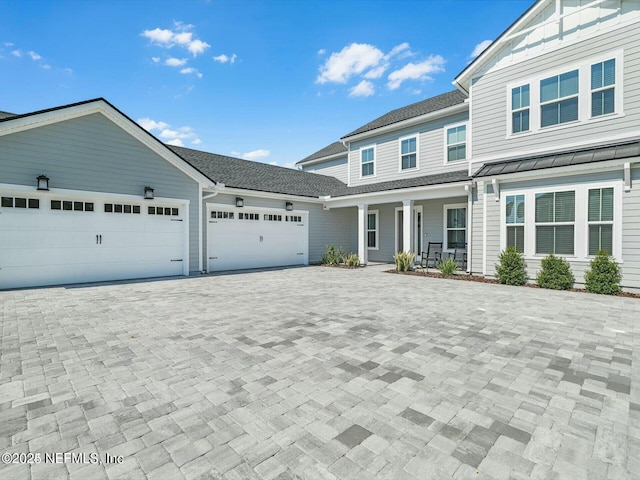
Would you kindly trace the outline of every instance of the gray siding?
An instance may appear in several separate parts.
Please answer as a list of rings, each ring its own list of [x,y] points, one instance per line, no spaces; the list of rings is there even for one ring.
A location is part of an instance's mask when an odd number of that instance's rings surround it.
[[[541,147],[556,147],[560,149],[567,144],[575,143],[578,139],[595,139],[615,135],[637,135],[637,127],[640,121],[640,29],[637,23],[605,34],[587,39],[581,42],[485,75],[474,80],[471,103],[473,123],[472,134],[472,154],[474,158],[501,155],[508,151],[534,151]],[[562,128],[515,136],[507,140],[507,84],[521,79],[525,81],[530,78],[550,70],[562,69],[563,65],[573,65],[581,59],[586,60],[594,56],[607,53],[624,47],[624,117],[614,117],[601,121],[586,121]],[[532,84],[530,88],[535,89],[540,86]]]
[[[347,253],[357,251],[357,207],[327,210],[323,210],[322,204],[300,202],[302,201],[293,201],[295,210],[305,210],[309,212],[309,263],[319,263],[328,244],[337,247],[342,246]],[[285,200],[278,199],[262,198],[246,194],[242,196],[246,207],[258,207],[284,209]],[[220,194],[205,201],[207,203],[211,203],[227,205],[235,205],[236,195]],[[203,205],[203,264],[207,265],[206,259],[207,233],[206,205]]]
[[[336,178],[344,183],[348,183],[348,162],[345,154],[345,157],[320,163],[305,167],[302,168],[303,171],[332,176]]]
[[[435,174],[464,169],[467,165],[467,161],[461,161],[445,164],[445,155],[444,128],[449,125],[468,121],[468,113],[451,116],[409,128],[370,138],[362,141],[351,143],[349,153],[351,178],[350,185],[354,186]],[[418,169],[400,172],[400,151],[399,138],[408,136],[418,134]],[[361,170],[360,148],[376,145],[375,164],[375,177],[360,178]]]
[[[34,186],[36,175],[45,174],[50,178],[50,187],[54,188],[135,195],[142,197],[144,188],[147,184],[155,189],[155,196],[190,200],[189,271],[198,271],[198,206],[200,202],[198,195],[198,183],[182,172],[102,115],[97,113],[7,135],[0,136],[0,183]]]

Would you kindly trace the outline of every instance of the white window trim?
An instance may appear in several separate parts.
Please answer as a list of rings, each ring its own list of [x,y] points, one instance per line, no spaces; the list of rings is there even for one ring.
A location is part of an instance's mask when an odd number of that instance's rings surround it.
[[[531,132],[532,121],[531,117],[532,113],[531,100],[531,92],[532,88],[530,83],[521,83],[523,84],[511,86],[511,88],[508,88],[508,104],[509,108],[508,115],[508,131],[511,136],[520,136],[527,133]],[[514,111],[513,104],[513,97],[512,93],[513,89],[523,87],[529,85],[529,105],[526,107],[521,107]],[[529,113],[529,129],[514,133],[513,130],[513,113],[517,112],[521,112],[528,109]]]
[[[587,243],[587,247],[586,249],[588,258],[594,258],[596,255],[588,255],[590,238],[589,231],[589,226],[611,225],[615,243],[616,216],[616,204],[615,206],[616,198],[616,192],[614,187],[614,198],[613,221],[589,221],[588,216],[588,207],[587,205],[586,230],[586,234],[585,238]],[[593,186],[587,189],[587,203],[588,199],[589,190],[593,190],[597,189],[602,190],[606,188],[610,188],[612,187],[597,186]],[[600,207],[602,211],[602,196]]]
[[[367,238],[366,236],[367,248],[369,250],[379,250],[379,240],[380,224],[379,222],[380,218],[379,214],[379,210],[367,210],[366,227],[366,232]],[[375,215],[376,219],[376,230],[370,230],[368,227],[368,215],[372,215],[371,214]],[[371,231],[375,231],[375,247],[368,247],[368,235]]]
[[[578,90],[575,94],[567,95],[563,97],[559,97],[549,101],[544,102],[538,98],[539,101],[537,106],[540,116],[539,120],[541,123],[541,111],[542,107],[549,105],[559,104],[565,101],[573,99],[577,99],[578,107],[578,119],[565,122],[559,122],[551,125],[545,126],[540,125],[539,129],[542,130],[572,123],[580,120],[581,90],[581,82],[583,78],[583,73],[581,68],[576,68],[567,70],[561,73],[542,78],[537,82],[536,87],[538,90],[538,97],[541,86],[540,84],[542,80],[546,80],[552,78],[558,78],[558,86],[560,81],[560,77],[565,74],[577,71],[578,77]]]
[[[622,86],[623,72],[619,67],[623,59],[614,56],[599,60],[593,61],[589,64],[588,95],[588,114],[590,120],[597,120],[617,116],[618,112],[618,107],[622,108],[623,98]],[[604,62],[611,59],[615,59],[615,82],[613,86],[609,86],[593,89],[591,87],[591,69],[592,65]],[[614,88],[614,112],[597,116],[593,116],[592,108],[593,106],[593,93],[607,90],[613,88]]]
[[[622,251],[622,228],[623,222],[622,199],[623,184],[621,180],[599,182],[564,184],[548,187],[532,187],[525,189],[512,189],[502,186],[500,193],[500,252],[506,248],[506,197],[513,195],[525,195],[525,223],[524,256],[525,260],[541,260],[548,254],[535,254],[536,235],[535,208],[535,194],[569,191],[575,191],[574,244],[574,255],[556,255],[571,261],[589,262],[593,257],[588,255],[588,190],[598,188],[614,188],[613,250],[612,255],[618,263],[623,264]],[[552,225],[560,225],[564,223],[555,223]]]
[[[604,121],[614,118],[624,117],[624,100],[623,96],[624,88],[624,49],[618,49],[569,64],[563,67],[544,71],[534,76],[521,78],[506,85],[506,139],[520,138],[524,136],[534,135],[540,132],[546,132],[595,122]],[[578,120],[544,127],[541,126],[540,81],[544,79],[570,72],[577,69],[579,74],[578,109]],[[600,116],[592,117],[591,112],[592,103],[591,96],[591,65],[603,62],[610,59],[615,59],[616,64],[615,103],[615,109],[614,113]],[[512,133],[512,105],[511,90],[526,84],[530,84],[530,107],[529,130],[524,132]],[[545,104],[561,101],[556,99]],[[570,95],[562,99],[572,98]]]
[[[507,249],[507,239],[506,232],[508,227],[525,227],[527,218],[526,215],[526,210],[527,206],[526,201],[526,195],[524,199],[525,205],[525,214],[523,222],[510,223],[506,223],[506,205],[507,197],[512,196],[517,198],[517,194],[508,193],[510,194],[504,196],[504,206],[500,214],[505,216],[504,221],[505,225],[504,229],[505,235],[505,239],[504,244]],[[526,228],[523,241],[525,252],[527,247]]]
[[[534,248],[533,253],[538,256],[544,257],[551,254],[568,258],[572,258],[576,256],[576,221],[577,215],[575,210],[577,210],[578,194],[574,189],[568,188],[566,189],[555,190],[552,192],[535,192],[532,197],[535,204],[536,200],[536,195],[546,193],[555,193],[574,192],[574,221],[542,222],[537,222],[535,218],[535,205],[534,206],[534,215],[533,219],[534,229],[538,227],[546,227],[569,226],[573,226],[574,237],[573,254],[548,253],[539,253],[535,251],[536,247],[534,239]],[[555,195],[554,197],[554,213],[555,211]],[[525,202],[525,212],[527,208]],[[525,230],[526,232],[526,225]]]
[[[469,160],[469,140],[471,136],[470,133],[470,122],[466,121],[445,125],[443,128],[444,158],[443,165],[456,165]],[[454,128],[461,126],[466,126],[465,146],[466,144],[465,154],[465,158],[460,160],[448,161],[448,130]],[[453,145],[459,145],[459,143]]]
[[[419,161],[419,145],[420,141],[419,134],[415,132],[415,134],[408,135],[398,138],[398,156],[399,154],[398,173],[412,172],[420,170]],[[416,149],[415,153],[416,157],[416,167],[411,168],[402,169],[402,141],[411,139],[416,138]]]
[[[447,231],[448,233],[447,222],[447,211],[450,209],[459,209],[464,208],[466,216],[465,235],[467,246],[469,242],[468,233],[468,203],[460,203],[458,204],[447,204],[443,205],[443,252],[452,252],[455,250],[448,247],[448,238]]]
[[[360,179],[364,179],[375,178],[377,175],[376,161],[377,157],[377,149],[375,144],[371,145],[365,146],[359,148],[358,162],[359,176]],[[362,167],[363,166],[362,159],[362,154],[363,150],[367,150],[369,149],[373,149],[373,161],[365,163],[373,163],[373,175],[368,175],[362,176]]]

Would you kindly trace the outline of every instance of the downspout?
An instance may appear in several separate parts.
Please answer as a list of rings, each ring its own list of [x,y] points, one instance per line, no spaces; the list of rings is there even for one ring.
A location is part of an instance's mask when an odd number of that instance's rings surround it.
[[[201,215],[206,206],[205,200],[217,196],[221,189],[222,189],[226,186],[222,183],[216,183],[213,189],[213,193],[206,195],[201,197],[201,204],[200,209]],[[208,273],[208,263],[206,268],[202,268],[202,264],[204,256],[204,254],[202,246],[204,242],[203,237],[207,230],[205,226],[202,226],[202,222],[199,227],[203,229],[203,235],[201,235],[200,261],[202,275],[203,274]],[[206,218],[206,211],[205,216]]]
[[[468,234],[467,247],[467,273],[471,275],[472,273],[472,259],[473,237],[473,183],[465,185],[465,190],[468,196],[467,217],[467,230]]]

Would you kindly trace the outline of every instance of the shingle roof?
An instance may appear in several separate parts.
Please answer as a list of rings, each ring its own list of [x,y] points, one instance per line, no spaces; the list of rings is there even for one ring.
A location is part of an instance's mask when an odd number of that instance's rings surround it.
[[[553,168],[573,165],[577,165],[640,156],[640,141],[634,141],[590,148],[568,151],[552,154],[529,157],[524,157],[497,162],[485,165],[472,176],[476,177],[485,177]]]
[[[17,114],[1,111],[0,112],[0,119],[3,119],[13,117],[17,115]]]
[[[305,172],[297,170],[210,153],[179,147],[166,145],[171,150],[214,181],[223,183],[228,187],[275,193],[312,197],[330,195],[334,192],[342,192],[347,188],[345,184],[333,177]]]
[[[395,110],[394,110],[372,121],[342,137],[345,138],[379,128],[406,120],[464,103],[467,97],[458,90],[454,90]]]
[[[335,155],[343,153],[345,154],[347,153],[347,149],[342,142],[337,141],[323,148],[299,161],[295,164],[300,164],[308,161],[326,157]]]
[[[376,183],[347,188],[345,193],[333,195],[334,197],[370,193],[407,188],[453,183],[463,182],[471,180],[467,169],[460,171],[443,173],[411,178]]]

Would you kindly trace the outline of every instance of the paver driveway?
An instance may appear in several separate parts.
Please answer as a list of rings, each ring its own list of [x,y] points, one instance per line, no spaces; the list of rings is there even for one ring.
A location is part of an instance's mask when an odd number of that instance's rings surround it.
[[[376,266],[356,271],[313,267],[296,269],[129,284],[1,292],[0,450],[5,454],[40,453],[41,464],[0,466],[1,479],[78,478],[218,479],[367,478],[401,479],[456,478],[483,479],[636,478],[640,477],[640,300],[391,275]],[[10,460],[35,460],[35,456],[8,455]],[[123,462],[104,465],[106,453]]]

